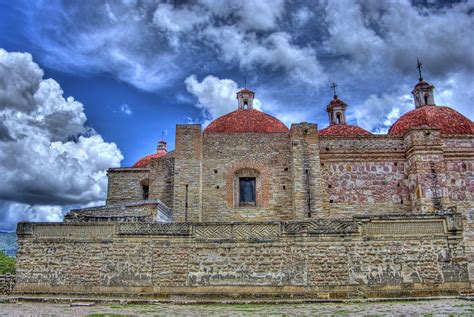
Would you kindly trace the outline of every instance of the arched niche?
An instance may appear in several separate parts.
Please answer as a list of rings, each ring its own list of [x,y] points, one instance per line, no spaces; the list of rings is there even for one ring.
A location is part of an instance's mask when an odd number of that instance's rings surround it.
[[[227,179],[226,183],[227,191],[227,202],[229,207],[233,208],[244,207],[248,208],[257,207],[267,207],[269,199],[269,170],[262,164],[251,161],[247,161],[243,162],[239,162],[230,167],[227,173]]]

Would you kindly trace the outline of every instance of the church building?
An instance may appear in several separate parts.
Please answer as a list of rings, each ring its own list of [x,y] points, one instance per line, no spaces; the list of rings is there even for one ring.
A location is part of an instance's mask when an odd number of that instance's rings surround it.
[[[424,80],[421,75],[413,90],[414,109],[402,115],[390,128],[387,135],[377,135],[347,122],[346,111],[351,106],[335,94],[326,107],[330,126],[319,130],[317,123],[303,122],[287,126],[276,118],[254,108],[255,92],[246,88],[237,92],[236,110],[218,118],[203,129],[200,124],[180,124],[176,125],[175,150],[169,151],[164,140],[159,140],[156,152],[138,160],[133,166],[108,169],[107,205],[69,211],[63,223],[19,223],[17,230],[19,240],[17,293],[129,294],[168,298],[182,296],[199,300],[213,295],[246,297],[257,296],[275,299],[299,297],[313,299],[450,295],[470,292],[474,284],[474,123],[452,108],[435,104],[434,86]]]

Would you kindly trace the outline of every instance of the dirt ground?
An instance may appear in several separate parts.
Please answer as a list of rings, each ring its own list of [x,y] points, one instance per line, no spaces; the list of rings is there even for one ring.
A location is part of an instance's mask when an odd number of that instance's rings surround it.
[[[91,306],[71,306],[67,304],[40,303],[24,302],[0,304],[0,316],[103,316],[201,316],[298,316],[474,316],[474,301],[450,299],[450,300],[412,301],[378,302],[364,303],[322,303],[285,305],[258,305],[254,304],[244,305],[186,305],[164,304],[142,305],[98,304]]]

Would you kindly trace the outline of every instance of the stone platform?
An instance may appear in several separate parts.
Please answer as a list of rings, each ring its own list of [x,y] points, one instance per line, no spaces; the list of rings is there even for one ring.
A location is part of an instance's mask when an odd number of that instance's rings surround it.
[[[461,292],[469,292],[471,288],[468,271],[468,263],[463,243],[461,214],[452,213],[355,217],[351,219],[245,223],[171,223],[167,224],[127,222],[123,223],[20,223],[17,229],[19,249],[17,259],[17,282],[14,292],[18,294],[71,294],[119,296],[143,296],[161,298],[180,297],[191,300],[210,298],[263,298],[276,301],[289,298],[316,299],[457,295]]]

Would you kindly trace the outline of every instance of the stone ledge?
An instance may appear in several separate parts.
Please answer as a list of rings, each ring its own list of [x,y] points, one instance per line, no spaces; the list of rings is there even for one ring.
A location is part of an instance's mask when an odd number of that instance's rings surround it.
[[[302,221],[276,222],[244,222],[228,223],[224,222],[196,223],[161,223],[139,222],[110,222],[104,223],[82,222],[54,223],[34,223],[20,222],[17,227],[17,234],[21,236],[30,236],[34,238],[46,238],[50,237],[65,238],[92,238],[111,237],[117,235],[134,235],[187,236],[200,240],[209,240],[232,241],[237,240],[260,241],[266,240],[273,241],[284,236],[324,236],[328,235],[361,236],[408,236],[443,235],[456,236],[462,232],[462,223],[460,214],[449,213],[442,214],[375,216],[354,217],[350,219],[331,220],[317,219]]]

